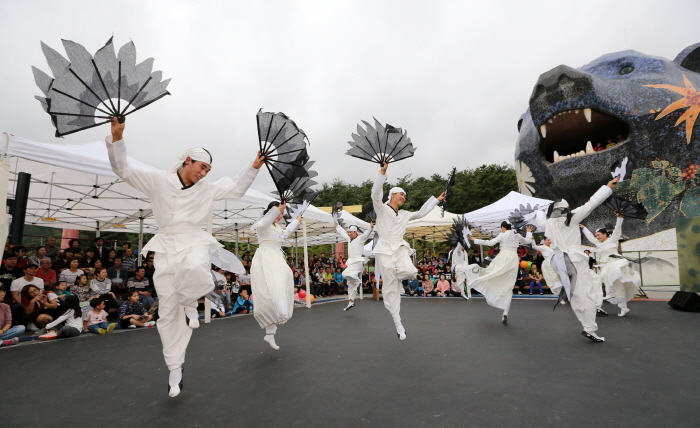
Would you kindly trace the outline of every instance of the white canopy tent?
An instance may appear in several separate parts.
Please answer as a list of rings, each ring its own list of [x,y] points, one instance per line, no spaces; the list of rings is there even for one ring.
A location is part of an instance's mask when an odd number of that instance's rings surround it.
[[[500,225],[502,221],[507,220],[511,212],[522,205],[527,206],[529,203],[533,208],[536,204],[541,209],[550,204],[552,201],[544,199],[535,198],[530,196],[526,196],[512,190],[511,192],[499,200],[491,204],[474,211],[462,215],[480,231],[480,232],[494,236],[500,233]]]

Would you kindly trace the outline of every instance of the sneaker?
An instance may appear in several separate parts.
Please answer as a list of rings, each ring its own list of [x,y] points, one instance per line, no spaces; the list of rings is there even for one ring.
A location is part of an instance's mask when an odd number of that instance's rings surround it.
[[[609,314],[605,311],[601,309],[597,309],[596,312],[596,316],[599,317],[607,317],[608,315]]]
[[[53,332],[50,332],[43,335],[39,336],[39,339],[42,340],[49,340],[56,339],[57,337],[57,333]]]
[[[107,333],[107,330],[105,329],[100,328],[96,331],[100,334],[102,334],[102,335]]]
[[[105,331],[106,333],[110,333],[116,328],[117,324],[115,323],[111,323]]]
[[[630,311],[629,308],[621,308],[621,312],[617,315],[621,317],[624,316]]]
[[[32,332],[35,332],[41,329],[37,326],[37,325],[32,322],[31,321],[28,325],[27,323],[27,327],[26,329]]]
[[[144,326],[149,328],[155,326],[156,324],[156,322],[154,321],[150,321],[146,323],[145,322]]]
[[[17,337],[16,337],[3,341],[1,341],[3,346],[15,345],[15,344],[19,343],[20,339]]]
[[[349,303],[347,307],[343,309],[345,310],[343,311],[347,311],[353,308],[356,305],[353,303]]]
[[[582,334],[585,337],[595,342],[603,342],[606,340],[602,337],[597,336],[594,332],[590,332],[582,331],[581,335]]]
[[[508,322],[508,316],[504,314],[502,317],[502,323],[507,324]]]
[[[135,325],[129,325],[128,328],[130,329],[134,329],[138,327]]]
[[[522,292],[520,291],[517,292],[519,293],[517,294],[522,295]]]

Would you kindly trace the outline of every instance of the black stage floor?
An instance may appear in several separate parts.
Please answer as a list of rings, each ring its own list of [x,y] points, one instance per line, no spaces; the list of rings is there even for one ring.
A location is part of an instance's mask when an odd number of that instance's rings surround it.
[[[389,315],[380,302],[364,299],[350,312],[342,312],[345,301],[316,305],[311,309],[296,309],[293,319],[278,330],[279,351],[273,351],[262,339],[263,333],[250,315],[217,320],[196,330],[188,352],[183,393],[175,399],[167,397],[167,374],[156,329],[124,332],[107,336],[89,335],[46,343],[33,342],[0,349],[0,420],[3,427],[50,427],[89,426],[101,427],[237,427],[417,427],[700,427],[699,314],[673,311],[665,302],[631,302],[629,316],[618,318],[614,306],[605,304],[612,316],[597,319],[606,343],[593,343],[580,335],[581,328],[569,307],[559,307],[552,313],[552,300],[514,300],[508,325],[501,324],[499,310],[488,307],[483,299],[403,298],[402,312],[409,339],[399,342]]]

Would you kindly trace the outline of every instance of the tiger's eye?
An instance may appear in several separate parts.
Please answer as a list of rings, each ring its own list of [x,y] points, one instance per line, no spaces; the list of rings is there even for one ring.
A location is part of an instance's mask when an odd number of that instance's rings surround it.
[[[629,65],[623,67],[619,70],[619,74],[621,75],[624,75],[629,74],[634,71],[634,67]]]

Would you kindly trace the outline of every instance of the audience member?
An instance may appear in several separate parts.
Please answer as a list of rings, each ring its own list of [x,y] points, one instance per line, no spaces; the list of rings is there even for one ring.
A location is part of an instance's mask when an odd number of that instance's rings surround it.
[[[152,315],[148,314],[139,301],[139,295],[137,291],[132,291],[127,293],[127,300],[122,303],[119,309],[119,316],[120,328],[127,328],[150,327],[156,324],[152,320]]]
[[[82,313],[79,300],[76,296],[68,296],[65,301],[62,307],[62,314],[53,321],[46,325],[47,333],[39,337],[40,340],[49,340],[59,338],[74,337],[80,335],[83,329]]]
[[[90,301],[92,297],[92,291],[89,284],[87,275],[83,274],[78,275],[74,283],[70,289],[72,294],[78,297],[79,301],[86,307],[85,303]]]
[[[17,257],[17,267],[22,268],[27,264],[28,260],[29,259],[25,256],[27,252],[26,247],[19,245],[20,246],[16,246],[12,247],[12,251]]]
[[[249,298],[249,294],[247,289],[242,289],[240,294],[235,303],[233,309],[233,313],[239,314],[243,314],[252,313],[253,309],[253,304]]]
[[[533,264],[529,278],[530,278],[529,293],[531,296],[533,293],[533,286],[536,284],[539,290],[539,294],[542,295],[543,291],[541,283],[543,277],[539,271],[536,264]]]
[[[408,296],[417,296],[421,294],[423,290],[421,286],[420,285],[420,281],[414,275],[414,277],[409,280],[408,279],[407,287],[406,291],[407,291]]]
[[[28,262],[31,263],[35,264],[40,267],[40,262],[45,259],[49,259],[46,255],[46,251],[47,251],[45,246],[40,246],[36,248],[36,253],[35,255],[28,258]]]
[[[11,253],[5,259],[0,267],[0,284],[7,290],[11,290],[12,282],[16,279],[24,276],[24,271],[16,266],[17,260],[17,256]],[[18,300],[13,299],[12,294],[8,293],[5,297],[4,302],[9,304]]]
[[[9,305],[5,303],[2,303],[6,294],[6,290],[4,286],[0,285],[0,346],[15,344],[20,340],[13,340],[25,332],[25,326],[20,324],[18,325],[12,326],[12,313]]]
[[[112,291],[116,293],[121,293],[126,291],[127,287],[126,280],[127,282],[128,271],[122,264],[122,259],[118,257],[114,257],[114,266],[107,268],[107,276],[110,281],[112,285]]]
[[[56,246],[56,238],[54,237],[48,237],[46,243],[45,247],[46,249],[46,257],[48,257],[52,262],[56,262],[58,256],[59,250],[58,246]]]
[[[68,245],[72,252],[74,256],[78,256],[79,257],[83,255],[82,251],[80,247],[80,241],[77,239],[73,239],[69,240]]]
[[[79,268],[84,268],[89,269],[93,267],[96,259],[100,258],[95,255],[95,250],[94,248],[90,248],[86,250],[85,249],[85,254],[80,260],[79,264]]]
[[[51,270],[52,262],[49,258],[45,258],[40,261],[39,268],[36,272],[34,276],[43,280],[45,287],[51,287],[56,284],[57,276],[55,271],[52,268]]]
[[[149,309],[153,306],[155,301],[154,296],[154,290],[149,281],[145,276],[146,271],[144,266],[137,267],[134,277],[129,278],[126,285],[129,293],[136,291],[139,295],[139,302],[143,305],[145,309]]]
[[[104,239],[101,237],[96,237],[94,241],[94,245],[88,250],[92,250],[94,256],[101,259],[105,259],[107,255],[106,248],[105,250],[104,243]],[[87,254],[87,249],[86,252]]]
[[[95,269],[95,278],[92,279],[90,283],[90,288],[92,291],[92,296],[103,299],[108,311],[113,308],[117,308],[120,306],[117,302],[115,294],[111,290],[111,282],[107,277],[107,270],[103,267]]]
[[[124,254],[122,258],[122,267],[127,270],[128,273],[134,273],[137,261],[133,255],[133,251],[129,248],[124,250]],[[115,262],[116,264],[116,257]]]
[[[83,319],[83,328],[85,331],[89,331],[96,334],[104,334],[111,333],[117,325],[114,323],[108,323],[107,321],[108,313],[104,310],[105,306],[104,298],[94,298],[89,302],[92,309],[86,313]]]
[[[20,321],[16,320],[13,312],[13,322],[20,324],[26,325],[28,330],[34,332],[39,330],[44,327],[54,319],[51,316],[43,312],[48,308],[48,296],[42,293],[40,289],[34,285],[32,284],[26,286],[21,290],[20,299],[22,310]]]
[[[70,261],[67,269],[62,271],[59,275],[58,281],[65,281],[70,284],[75,283],[75,279],[80,275],[84,274],[85,272],[78,268],[80,260],[78,257],[73,257]]]
[[[434,296],[438,293],[437,292],[434,288],[434,284],[430,277],[430,275],[424,273],[423,280],[421,284],[421,285],[423,289],[423,293],[424,297],[430,296]]]
[[[441,273],[437,282],[436,286],[437,296],[442,297],[447,297],[449,294],[451,287],[449,281],[447,281],[445,275]]]

